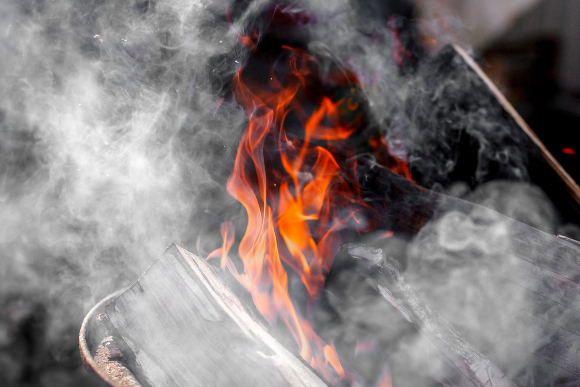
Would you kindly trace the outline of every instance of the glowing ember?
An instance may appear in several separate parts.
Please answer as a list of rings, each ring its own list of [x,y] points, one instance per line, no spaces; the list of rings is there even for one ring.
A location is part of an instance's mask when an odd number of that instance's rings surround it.
[[[386,231],[388,232],[383,233],[376,237],[376,241],[377,240],[388,238],[394,235],[395,234],[391,231]]]
[[[574,155],[576,154],[575,150],[571,148],[563,148],[562,151],[563,154]]]
[[[316,71],[316,60],[304,51],[282,46],[282,55],[286,60],[287,75],[279,78],[273,69],[266,83],[245,75],[243,67],[236,74],[231,85],[237,102],[245,109],[249,122],[240,142],[234,168],[227,185],[228,192],[244,205],[248,216],[247,228],[239,246],[238,254],[244,265],[244,273],[239,274],[228,255],[234,240],[234,229],[229,221],[221,226],[223,246],[211,253],[207,258],[220,257],[222,269],[226,267],[251,293],[257,308],[271,325],[279,318],[283,320],[299,346],[301,356],[327,380],[336,385],[342,381],[353,383],[353,375],[345,370],[333,345],[324,342],[313,330],[311,318],[301,316],[290,297],[288,289],[289,268],[299,276],[308,294],[307,316],[311,316],[311,311],[324,286],[324,276],[330,269],[341,242],[340,231],[348,226],[361,233],[376,227],[372,219],[363,220],[362,210],[373,212],[362,199],[357,183],[355,153],[345,140],[362,127],[364,121],[356,95],[358,84],[353,76],[325,74],[326,80],[338,86],[347,88],[346,96],[335,101],[330,93],[315,93],[314,101],[304,102],[312,76],[320,76]],[[390,155],[385,139],[376,138],[370,143],[380,161],[383,158],[391,169],[410,177],[406,163]]]

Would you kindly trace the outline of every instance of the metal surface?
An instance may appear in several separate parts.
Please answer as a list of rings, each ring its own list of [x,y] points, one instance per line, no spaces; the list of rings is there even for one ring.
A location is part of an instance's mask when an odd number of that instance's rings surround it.
[[[102,328],[96,318],[99,314],[105,312],[104,306],[122,293],[126,289],[122,289],[103,299],[91,309],[84,319],[79,334],[79,345],[81,358],[86,369],[93,379],[96,385],[106,387],[122,387],[121,383],[114,380],[95,362],[94,357],[97,348],[106,334],[103,327]]]

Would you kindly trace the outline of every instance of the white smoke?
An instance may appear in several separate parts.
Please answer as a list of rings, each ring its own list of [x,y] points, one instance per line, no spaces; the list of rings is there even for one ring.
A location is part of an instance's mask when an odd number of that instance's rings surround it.
[[[241,110],[226,102],[215,115],[221,91],[209,83],[209,74],[213,69],[207,60],[221,53],[235,53],[236,36],[223,18],[225,4],[198,1],[122,2],[56,0],[52,1],[7,1],[0,4],[0,89],[0,245],[0,385],[55,385],[82,384],[86,377],[80,366],[76,336],[85,313],[104,296],[134,281],[172,241],[193,247],[198,234],[206,227],[191,216],[198,212],[202,213],[218,200],[227,208],[230,199],[211,174],[212,163],[223,161],[227,146],[234,145],[244,119]]]
[[[244,218],[243,212],[223,188],[246,117],[234,103],[222,100],[232,75],[245,60],[234,30],[242,31],[266,2],[229,3],[233,27],[224,18],[226,2],[180,0],[115,2],[100,0],[27,0],[0,2],[0,278],[0,385],[79,385],[87,382],[79,363],[77,335],[83,315],[104,296],[134,281],[172,241],[193,249],[199,239],[200,250],[211,251],[219,241],[219,223],[234,217]],[[393,34],[385,21],[362,15],[359,5],[346,1],[318,1],[300,5],[317,15],[310,48],[317,57],[331,56],[358,73],[377,123],[389,128],[388,136],[394,145],[402,133],[415,140],[415,130],[400,109],[421,90],[423,80],[401,74],[392,56]],[[446,250],[461,251],[480,230],[470,217],[453,218],[453,213],[440,222],[441,259],[446,267],[454,265]],[[357,308],[346,313],[355,330],[345,326],[352,336],[364,329],[367,318]],[[428,240],[422,233],[410,250],[414,267],[423,267],[422,243]],[[541,225],[551,221],[550,230],[558,228],[556,216],[543,214],[529,221]],[[516,173],[522,162],[514,149],[505,162]],[[480,123],[486,129],[486,111],[459,120]],[[428,152],[438,133],[433,133],[415,145]],[[376,331],[384,321],[378,305],[370,324]],[[399,151],[403,157],[413,146],[402,141]],[[395,341],[400,327],[393,328],[385,342]],[[487,192],[481,199],[474,193],[473,200],[483,203],[494,195]],[[422,345],[406,339],[401,345],[419,349]],[[491,146],[490,157],[500,158],[503,153]],[[425,103],[418,108],[421,114],[433,106]],[[489,235],[496,237],[502,228],[491,228]],[[460,277],[463,269],[451,272],[450,277]],[[476,246],[488,246],[487,241],[478,240]],[[418,165],[430,174],[434,168]],[[481,324],[475,317],[468,324]],[[459,229],[459,234],[444,231]]]

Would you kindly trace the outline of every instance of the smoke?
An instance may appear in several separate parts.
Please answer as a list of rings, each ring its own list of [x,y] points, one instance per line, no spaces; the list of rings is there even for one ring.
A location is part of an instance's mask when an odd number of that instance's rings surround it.
[[[77,346],[77,331],[86,312],[104,296],[133,282],[172,241],[205,253],[219,246],[219,224],[235,218],[242,225],[245,214],[224,188],[233,164],[238,141],[247,119],[241,109],[227,97],[229,82],[249,54],[240,46],[236,31],[244,34],[267,2],[232,2],[228,7],[233,26],[225,19],[226,2],[180,0],[113,2],[101,0],[25,0],[0,3],[0,228],[0,385],[85,385],[88,378],[80,365]],[[308,48],[319,59],[329,58],[356,72],[366,93],[372,124],[384,132],[398,157],[408,160],[422,186],[458,194],[547,231],[566,229],[569,234],[578,229],[571,225],[562,226],[552,207],[536,188],[508,187],[511,202],[497,204],[502,186],[481,186],[492,175],[526,182],[526,159],[507,127],[493,123],[494,112],[484,107],[473,110],[467,90],[476,80],[472,75],[440,81],[429,67],[413,64],[422,51],[412,45],[416,32],[406,28],[413,16],[405,2],[363,4],[346,1],[296,3],[318,20],[308,28],[312,38]],[[502,240],[500,224],[481,229],[469,215],[451,214],[426,228],[400,260],[425,288],[439,277],[421,272],[441,262],[445,279],[431,285],[439,300],[449,300],[448,293],[456,294],[465,284],[466,273],[477,272],[486,291],[476,297],[494,298],[492,282],[484,270],[463,267],[459,256],[473,243],[484,252]],[[369,298],[347,313],[346,323],[334,333],[337,338],[346,330],[351,341],[385,325],[383,307]],[[452,149],[460,140],[481,144],[470,171],[476,180],[464,182],[464,189],[454,184],[456,166],[462,163]],[[465,329],[477,328],[488,319],[462,307],[475,299],[435,305],[443,312],[456,313],[455,306],[466,312]],[[409,353],[421,352],[423,344],[407,337],[400,345]],[[376,340],[392,345],[402,330],[395,321],[387,336]],[[542,342],[540,333],[523,331],[521,340],[532,346]],[[387,247],[404,255],[407,244],[392,238]],[[395,58],[400,54],[414,71],[402,71]],[[507,301],[516,304],[527,302],[520,293]],[[524,200],[527,193],[534,197],[533,212]],[[389,22],[387,15],[394,12],[407,15]],[[482,231],[496,238],[482,241],[476,238]],[[364,316],[360,310],[371,305],[373,316]],[[449,110],[448,106],[459,106],[467,98],[465,109]],[[423,255],[427,245],[435,252],[428,257]],[[510,320],[499,320],[499,327],[509,326]],[[435,101],[448,101],[446,106],[436,105]],[[408,47],[408,52],[397,50],[400,45]],[[509,348],[499,354],[509,358]],[[446,232],[450,227],[463,233]]]
[[[532,296],[539,284],[527,284],[528,288],[514,284],[514,271],[519,269],[518,259],[512,256],[518,250],[512,245],[508,230],[512,225],[507,219],[489,212],[475,210],[471,213],[450,212],[438,221],[423,228],[408,249],[409,266],[408,273],[412,284],[430,302],[432,307],[451,323],[473,345],[486,355],[519,385],[529,385],[534,381],[525,378],[526,371],[533,368],[537,361],[532,354],[551,340],[543,325],[533,319],[532,314],[536,307],[535,300]]]
[[[373,122],[388,139],[396,155],[409,162],[413,177],[424,187],[479,204],[493,211],[476,206],[471,212],[450,212],[426,225],[410,242],[398,237],[391,237],[382,242],[373,241],[374,235],[366,237],[367,243],[382,247],[384,252],[398,261],[413,287],[476,348],[488,357],[518,385],[543,385],[559,379],[561,383],[571,376],[557,367],[541,365],[548,359],[564,365],[563,357],[574,356],[574,348],[562,349],[556,343],[557,330],[553,325],[571,311],[552,311],[550,318],[538,293],[551,274],[547,272],[533,278],[524,268],[526,252],[514,244],[514,233],[523,228],[500,214],[552,235],[564,234],[578,239],[578,226],[566,222],[566,214],[560,214],[546,194],[531,182],[530,157],[534,157],[526,134],[513,124],[482,81],[450,47],[430,58],[422,57],[420,50],[408,52],[409,66],[402,70],[397,62],[397,42],[407,36],[397,36],[379,11],[370,17],[355,6],[345,8],[332,19],[312,28],[313,41],[308,48],[319,58],[331,57],[356,72],[361,80]],[[364,385],[378,385],[381,367],[375,362],[386,359],[392,371],[393,385],[427,385],[448,376],[445,364],[437,363],[423,337],[406,332],[406,321],[397,321],[397,312],[370,290],[357,271],[344,269],[325,289],[314,320],[322,338],[336,345],[338,353],[365,378]],[[464,28],[458,20],[447,16],[446,21],[455,32],[441,31],[435,20],[430,27],[441,42],[452,41],[451,35]],[[353,350],[363,341],[377,344],[371,359],[362,359]],[[545,259],[555,259],[551,247],[542,253]],[[576,303],[575,295],[569,294],[566,302]],[[421,59],[415,67],[410,59],[415,56]],[[399,28],[406,22],[403,18],[396,21]],[[557,242],[543,239],[549,245]],[[472,150],[461,153],[457,149]]]
[[[220,183],[229,172],[228,161],[245,120],[242,111],[228,102],[218,105],[224,90],[209,81],[216,66],[208,62],[220,54],[237,55],[237,39],[224,19],[224,3],[193,1],[140,1],[124,2],[55,0],[51,1],[7,1],[1,3],[0,60],[0,245],[0,385],[76,385],[88,383],[78,355],[78,330],[85,313],[104,296],[133,282],[172,241],[194,247],[198,235],[239,210]],[[225,70],[235,71],[236,64],[232,57]]]

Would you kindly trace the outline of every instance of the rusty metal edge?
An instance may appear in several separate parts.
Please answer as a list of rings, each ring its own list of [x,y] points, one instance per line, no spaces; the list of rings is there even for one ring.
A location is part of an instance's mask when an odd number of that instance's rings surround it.
[[[104,305],[111,301],[127,289],[122,289],[108,296],[95,305],[88,313],[83,320],[79,333],[79,346],[81,359],[87,371],[99,385],[111,387],[122,387],[122,385],[111,378],[102,368],[98,366],[90,352],[86,339],[87,327],[90,321],[95,318],[99,310],[104,310]]]

